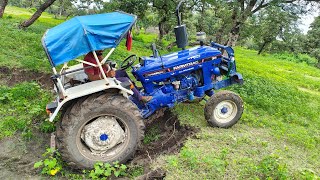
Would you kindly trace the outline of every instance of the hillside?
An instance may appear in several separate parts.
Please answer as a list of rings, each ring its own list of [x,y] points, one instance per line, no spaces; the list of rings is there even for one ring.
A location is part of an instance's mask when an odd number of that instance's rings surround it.
[[[243,75],[245,82],[243,86],[233,86],[228,89],[238,93],[243,99],[245,103],[245,110],[239,123],[229,129],[221,129],[209,127],[204,118],[203,111],[205,101],[198,103],[180,104],[171,110],[178,116],[180,123],[200,129],[197,133],[186,141],[179,153],[162,155],[152,160],[151,168],[161,168],[166,170],[166,179],[239,179],[256,178],[265,179],[269,177],[276,179],[313,179],[320,175],[320,158],[319,154],[320,142],[320,70],[303,63],[298,63],[277,59],[272,55],[258,56],[255,51],[237,47],[235,53],[237,64],[237,70]],[[0,66],[41,73],[50,73],[50,67],[41,46],[41,38],[46,29],[63,21],[53,19],[48,13],[26,31],[17,29],[17,23],[31,13],[26,10],[13,7],[7,7],[4,19],[0,19],[0,39],[2,43],[0,51]],[[49,125],[41,123],[46,117],[43,106],[47,103],[51,95],[49,91],[41,88],[37,83],[29,83],[35,79],[29,79],[27,83],[18,83],[13,87],[8,87],[7,83],[0,79],[0,143],[4,143],[17,131],[33,141],[31,126],[35,124],[47,132]],[[151,54],[150,44],[156,36],[151,34],[141,34],[134,37],[133,48],[131,52],[126,51],[123,43],[118,47],[111,59],[120,60],[131,54],[136,54],[140,56],[147,56]],[[1,73],[0,78],[13,75]],[[161,51],[161,55],[167,52]]]

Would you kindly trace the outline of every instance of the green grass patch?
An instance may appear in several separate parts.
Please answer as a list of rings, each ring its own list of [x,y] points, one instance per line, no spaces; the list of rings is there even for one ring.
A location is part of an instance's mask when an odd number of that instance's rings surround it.
[[[45,120],[47,116],[45,110],[46,104],[52,96],[49,93],[41,89],[39,85],[35,83],[23,83],[15,86],[11,88],[4,86],[0,86],[0,139],[13,135],[18,130],[28,137],[32,135],[30,130],[32,123],[41,121]]]

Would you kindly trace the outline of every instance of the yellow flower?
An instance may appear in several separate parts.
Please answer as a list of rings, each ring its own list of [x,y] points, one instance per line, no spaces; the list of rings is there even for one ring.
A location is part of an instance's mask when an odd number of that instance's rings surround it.
[[[50,174],[53,176],[60,170],[57,169],[52,169],[54,170],[50,170]]]

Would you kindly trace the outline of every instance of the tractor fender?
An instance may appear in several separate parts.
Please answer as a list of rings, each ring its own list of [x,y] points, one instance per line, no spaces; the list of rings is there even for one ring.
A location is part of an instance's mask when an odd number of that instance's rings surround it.
[[[49,116],[49,121],[52,122],[55,118],[60,110],[61,109],[66,105],[71,104],[67,102],[70,102],[79,98],[83,97],[100,92],[105,91],[114,91],[119,93],[126,98],[127,98],[134,93],[133,92],[130,88],[128,89],[122,86],[120,82],[114,78],[110,78],[109,83],[109,84],[104,83],[107,81],[103,80],[94,81],[79,85],[65,90],[66,94],[65,98],[61,101],[57,100],[51,104],[55,104],[56,107],[51,107],[51,109],[54,109],[52,113],[52,110]],[[48,110],[48,107],[50,104],[47,107]]]

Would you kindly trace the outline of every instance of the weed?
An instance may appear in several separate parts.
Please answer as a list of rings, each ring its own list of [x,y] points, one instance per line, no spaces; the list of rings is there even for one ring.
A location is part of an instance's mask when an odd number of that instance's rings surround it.
[[[119,177],[127,175],[126,170],[127,170],[127,166],[123,164],[120,165],[118,161],[116,162],[114,162],[113,165],[108,164],[110,163],[105,163],[99,162],[94,165],[94,169],[89,171],[84,171],[85,174],[89,174],[87,175],[92,179],[98,179],[112,176],[113,174],[115,177]]]
[[[156,126],[158,125],[154,126],[147,130],[147,131],[144,138],[143,142],[144,144],[148,144],[157,140],[160,138],[160,130],[158,126]]]
[[[278,156],[274,155],[270,155],[270,156],[265,157],[259,164],[257,167],[257,171],[259,175],[260,178],[265,179],[287,179],[288,177],[288,172],[287,165],[280,162],[280,158]]]
[[[45,133],[49,133],[54,132],[56,128],[54,124],[54,123],[47,121],[43,121],[40,123],[40,127],[39,127],[41,131]]]
[[[319,180],[320,178],[320,176],[319,176],[313,171],[309,169],[304,169],[306,170],[302,170],[297,176],[297,179],[313,180]]]
[[[43,155],[42,155],[44,159],[39,161],[34,164],[34,168],[41,169],[41,174],[46,175],[55,176],[58,174],[62,176],[63,177],[65,177],[73,179],[85,179],[89,178],[94,179],[100,179],[112,176],[119,177],[126,176],[127,166],[123,164],[119,164],[119,162],[117,161],[111,164],[107,163],[98,162],[94,164],[94,168],[91,170],[83,170],[82,173],[77,174],[68,172],[64,168],[66,165],[62,160],[59,152],[50,148],[49,147]]]
[[[144,171],[144,167],[142,166],[131,166],[130,168],[129,166],[128,173],[128,174],[130,178],[133,178],[143,175]]]
[[[34,168],[41,168],[41,174],[49,175],[54,176],[62,170],[63,164],[60,153],[51,149],[52,148],[48,148],[44,154],[43,153],[44,160],[41,160],[39,161],[34,164]]]

